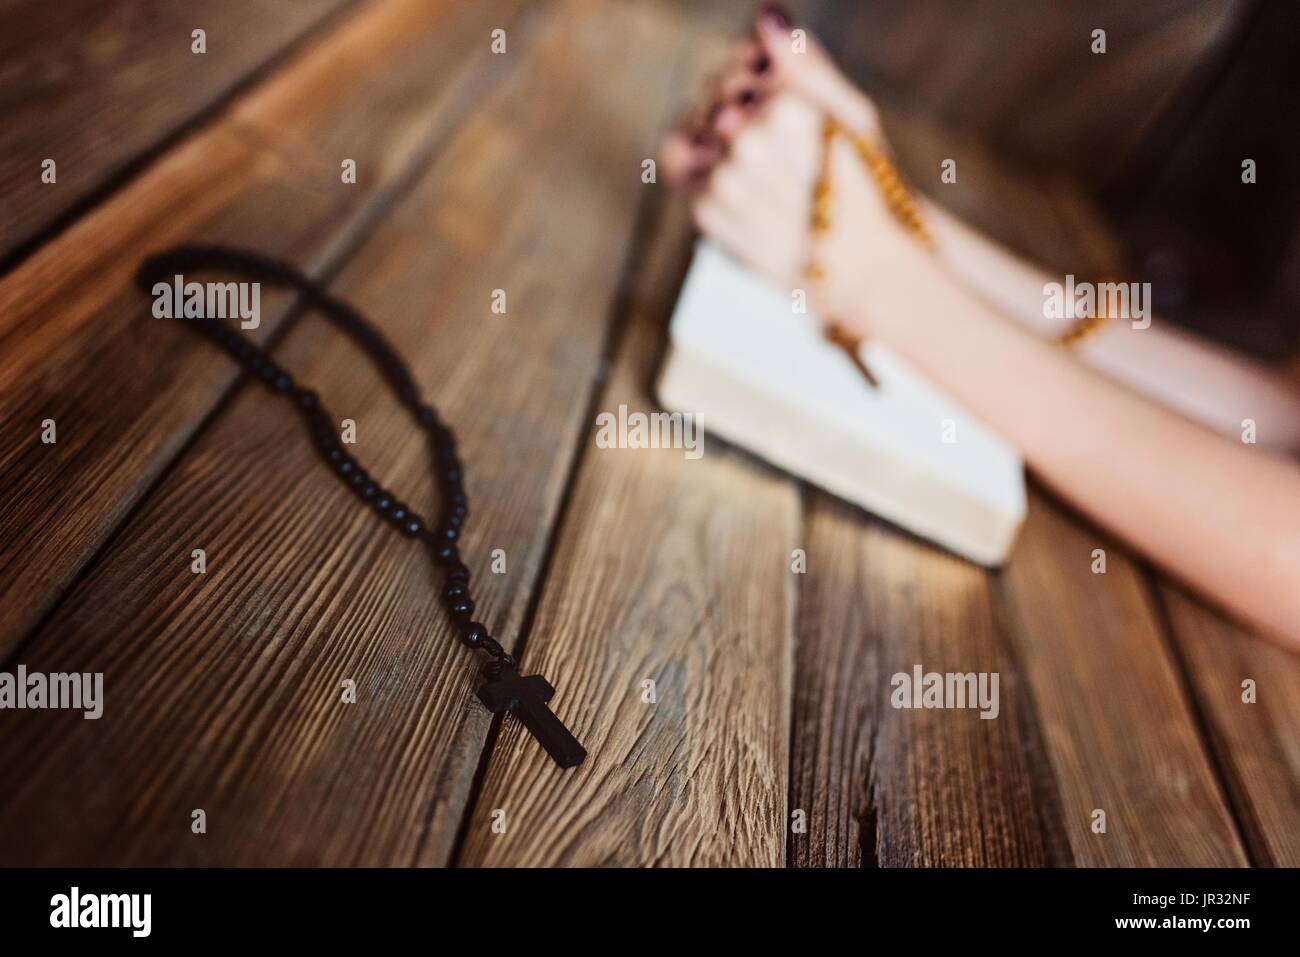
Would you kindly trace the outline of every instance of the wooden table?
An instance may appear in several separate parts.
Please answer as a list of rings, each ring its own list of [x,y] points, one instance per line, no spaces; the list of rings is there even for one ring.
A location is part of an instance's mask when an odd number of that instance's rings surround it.
[[[11,49],[23,120],[0,133],[0,415],[5,507],[0,518],[0,648],[5,670],[104,672],[107,703],[101,721],[68,712],[0,712],[0,864],[1238,865],[1300,864],[1300,662],[1219,617],[1036,488],[1014,560],[994,574],[939,552],[716,441],[698,462],[671,451],[597,449],[593,421],[599,410],[654,408],[651,387],[689,248],[690,222],[663,184],[643,184],[640,165],[745,16],[739,5],[414,0],[283,4],[205,0],[149,18],[153,4],[31,3]],[[175,323],[154,318],[130,277],[147,252],[190,240],[248,245],[299,264],[382,325],[461,439],[473,509],[465,545],[483,615],[503,642],[561,689],[553,704],[591,751],[579,770],[559,772],[512,720],[497,725],[472,696],[479,661],[455,643],[426,553],[365,512],[319,463],[296,416]],[[264,301],[259,340],[357,426],[357,457],[410,501],[433,511],[424,440],[353,348],[282,293]],[[1099,249],[1098,230],[1068,186],[1010,178],[971,147],[951,203],[987,223],[997,190],[1017,190],[1015,227],[1057,250]],[[1001,716],[889,708],[890,674],[925,670],[1000,673]],[[890,126],[906,168],[930,168],[959,148],[901,115]],[[58,159],[57,183],[39,182],[43,157]],[[207,54],[189,52],[193,28],[207,28]],[[491,52],[492,30],[506,30],[507,53]],[[1106,574],[1092,574],[1093,549],[1106,549]],[[507,290],[507,314],[492,312],[493,290]],[[341,183],[343,160],[356,160],[357,183]],[[807,553],[807,573],[791,572],[794,549]],[[57,443],[40,441],[45,419],[57,423]],[[1257,683],[1258,702],[1242,703],[1244,680]]]

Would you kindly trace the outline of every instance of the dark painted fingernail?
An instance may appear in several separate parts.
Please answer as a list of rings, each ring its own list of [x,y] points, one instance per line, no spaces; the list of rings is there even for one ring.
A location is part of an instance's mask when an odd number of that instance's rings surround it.
[[[701,147],[716,147],[719,143],[718,135],[710,129],[705,129],[696,132],[691,139],[694,146]]]
[[[760,75],[766,73],[770,66],[770,58],[764,53],[759,55],[752,65],[752,72]]]
[[[779,4],[773,3],[765,3],[761,8],[759,18],[769,21],[774,26],[780,28],[788,27],[792,25],[793,21],[789,14]]]
[[[744,90],[738,95],[737,100],[738,104],[743,107],[752,107],[757,101],[757,96],[753,90]]]

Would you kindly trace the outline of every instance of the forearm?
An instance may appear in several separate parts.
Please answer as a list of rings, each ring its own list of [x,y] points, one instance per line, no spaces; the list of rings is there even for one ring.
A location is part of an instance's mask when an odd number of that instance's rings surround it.
[[[942,386],[1017,446],[1036,475],[1100,525],[1249,622],[1300,648],[1300,469],[1288,461],[1248,451],[1118,387],[1072,360],[1060,349],[1006,323],[930,263],[918,259],[890,266],[895,275],[906,271],[915,281],[876,284],[870,294],[864,286],[863,326]]]
[[[1253,420],[1258,443],[1269,448],[1300,449],[1300,389],[1285,376],[1192,335],[1156,322],[1144,329],[1135,329],[1123,321],[1110,322],[1076,348],[1086,363],[1109,378],[1178,411],[1201,424],[1229,436],[1240,436],[1244,420]],[[947,271],[1000,312],[1046,338],[1059,334],[1073,320],[1044,317],[1044,284],[1063,281],[1063,276],[1053,277],[972,228],[937,204],[926,202],[923,209],[936,240],[937,255]],[[1079,276],[1079,280],[1095,281],[1101,277]]]

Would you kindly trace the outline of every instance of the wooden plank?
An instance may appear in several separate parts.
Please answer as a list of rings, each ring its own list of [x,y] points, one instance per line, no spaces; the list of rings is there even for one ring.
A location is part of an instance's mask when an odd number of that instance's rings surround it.
[[[221,864],[438,864],[447,860],[490,721],[472,695],[481,661],[454,643],[426,552],[363,509],[319,463],[294,413],[257,388],[243,389],[179,460],[22,656],[33,669],[103,670],[109,702],[103,720],[62,722],[61,715],[23,713],[0,743],[19,783],[0,796],[0,856],[10,862]],[[407,196],[342,271],[334,288],[382,326],[459,437],[473,510],[464,543],[483,620],[508,644],[520,627],[573,459],[642,187],[639,169],[666,111],[664,52],[679,47],[680,21],[618,4],[565,4],[539,20],[535,36],[511,34],[516,64]],[[358,423],[358,459],[424,513],[434,499],[425,440],[351,346],[308,321],[295,324],[276,355],[301,380],[319,387],[331,410]],[[193,546],[208,550],[208,574],[191,575],[188,555]],[[208,834],[189,833],[193,808],[208,811]],[[489,311],[494,288],[507,289],[508,315]],[[505,549],[506,574],[489,573],[491,549]],[[357,704],[339,701],[344,679],[357,682]]]
[[[1077,863],[1148,865],[1241,864],[1245,857],[1215,771],[1163,637],[1164,627],[1143,584],[1140,569],[1119,549],[1035,491],[1026,528],[1002,580],[1005,611],[999,616],[1012,624],[1014,653],[1035,696],[1044,754],[1055,783],[1042,791],[1057,794],[1071,855]],[[1016,210],[1016,247],[1086,273],[1112,268],[1115,254],[1093,206],[1072,185],[1057,179],[1007,181],[1006,172],[977,149],[962,151],[966,184],[961,191],[935,190],[936,199],[957,205],[985,228]],[[900,124],[902,150],[934,151],[934,133],[922,123]],[[1092,548],[1105,547],[1109,563],[1108,576],[1091,575]],[[1092,834],[1090,816],[1095,807],[1107,811],[1109,833]],[[1001,197],[991,205],[979,198],[986,191]]]
[[[590,755],[578,769],[560,773],[514,721],[503,725],[467,828],[462,865],[773,866],[783,863],[793,599],[790,561],[798,519],[797,497],[791,482],[707,436],[702,457],[689,461],[682,449],[596,448],[594,428],[583,437],[588,444],[549,577],[527,644],[522,666],[548,675],[560,692],[553,704],[584,742]],[[631,303],[628,331],[597,410],[655,411],[649,389],[663,345],[664,327],[686,264],[684,211],[674,205],[659,232]],[[505,811],[506,833],[493,831],[496,811]]]
[[[271,4],[248,0],[199,0],[192,2],[129,0],[107,4],[97,0],[20,0],[6,5],[0,41],[0,86],[5,123],[0,128],[0,262],[112,179],[283,54],[289,46],[320,26],[344,5],[343,0],[324,0]],[[206,30],[207,53],[192,53],[192,30]],[[42,182],[42,162],[49,157],[58,164],[55,183]]]
[[[806,811],[807,835],[792,835],[791,852],[795,866],[1040,866],[1059,861],[1055,805],[1035,735],[1034,698],[1004,639],[989,572],[894,529],[821,492],[810,494],[803,536],[808,569],[800,588],[793,731],[791,807]],[[918,664],[923,672],[999,674],[996,718],[982,719],[978,710],[900,709],[891,706],[894,674],[912,677]]]
[[[191,240],[251,245],[320,274],[363,234],[375,209],[383,208],[477,97],[484,82],[499,79],[513,62],[490,56],[484,37],[491,26],[514,23],[509,2],[488,10],[432,0],[409,0],[363,10],[257,92],[235,113],[196,135],[0,282],[0,475],[10,499],[0,516],[0,659],[7,656],[50,608],[234,382],[236,373],[185,332],[150,316],[151,305],[131,282],[138,264],[149,251]],[[263,302],[262,340],[275,333],[288,309],[289,297],[280,294]],[[403,104],[386,124],[376,124],[366,108],[396,98]],[[339,163],[348,157],[358,159],[358,184],[342,184]],[[58,443],[41,444],[41,422],[55,420]],[[273,146],[264,131],[292,129],[293,137]],[[350,69],[351,82],[339,82],[338,68]],[[365,62],[384,63],[383,70],[362,70]]]
[[[1165,608],[1173,650],[1203,729],[1205,741],[1228,797],[1251,861],[1288,867],[1300,861],[1300,664],[1294,657],[1254,635],[1181,588],[1156,574],[1157,592]],[[1097,209],[1077,194],[1062,190],[1053,195],[1063,223],[1080,247],[1090,250],[1096,274],[1114,273],[1122,259],[1118,240]],[[1268,688],[1252,706],[1243,702],[1241,682],[1249,678]]]
[[[1244,629],[1177,586],[1162,581],[1158,590],[1168,611],[1175,644],[1229,792],[1253,861],[1270,866],[1293,867],[1300,865],[1300,659]],[[1246,680],[1255,682],[1256,701],[1248,703],[1244,700]]]
[[[808,833],[791,841],[792,859],[797,866],[1034,865],[1069,863],[1071,853],[1062,831],[1056,787],[1039,729],[1033,689],[1008,639],[999,589],[989,573],[944,554],[822,494],[810,496],[805,534],[811,567],[801,590],[792,766],[792,806],[808,808]],[[929,195],[1013,247],[1063,263],[1079,255],[1050,200],[1054,190],[1040,178],[1010,169],[974,139],[957,137],[931,120],[882,103],[883,120],[902,168]],[[928,672],[998,672],[1003,712],[994,721],[966,712],[896,710],[889,706],[890,678],[899,672],[910,675],[918,663]],[[958,159],[957,184],[939,184],[940,163],[947,157]]]
[[[1239,866],[1247,862],[1219,781],[1209,759],[1141,569],[1108,537],[1069,515],[1040,492],[1033,491],[1023,536],[1001,578],[1017,655],[1034,692],[1047,753],[1055,775],[1065,830],[1076,864],[1093,866]],[[1094,548],[1105,550],[1105,574],[1093,574]],[[1096,809],[1106,812],[1106,833],[1095,833],[1092,828]]]

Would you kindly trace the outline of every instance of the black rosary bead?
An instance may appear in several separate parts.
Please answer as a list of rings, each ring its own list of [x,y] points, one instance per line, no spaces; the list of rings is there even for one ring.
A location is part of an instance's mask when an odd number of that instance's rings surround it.
[[[335,444],[326,454],[326,458],[330,463],[335,464],[342,462],[346,456],[342,449]]]
[[[440,543],[434,538],[435,545],[434,552],[435,559],[439,565],[446,566],[453,566],[459,562],[459,553],[457,547],[453,544],[444,542]]]
[[[312,410],[319,408],[319,400],[317,394],[313,391],[309,389],[298,389],[295,396],[296,401],[299,407],[305,410]]]
[[[276,391],[284,393],[290,391],[292,387],[292,378],[287,374],[282,372],[274,378],[273,386]]]
[[[412,516],[403,524],[401,529],[403,533],[411,537],[417,536],[422,530],[424,526],[421,520],[416,517]]]
[[[448,525],[441,525],[436,531],[436,536],[443,541],[454,542],[458,537],[459,533],[456,527]]]
[[[389,494],[385,492],[381,492],[373,503],[374,507],[381,512],[387,512],[389,508],[393,505],[393,500]]]
[[[323,412],[318,408],[305,413],[312,419],[310,427],[314,435],[323,443],[336,445],[340,442],[332,424]]]
[[[461,635],[462,640],[468,647],[475,648],[481,646],[484,642],[490,638],[488,631],[482,623],[475,621],[471,621],[464,625]]]
[[[402,503],[396,503],[389,514],[389,518],[396,523],[402,523],[407,517],[408,513],[405,507]]]
[[[463,596],[468,594],[467,586],[462,582],[458,581],[451,581],[444,587],[443,594],[447,600],[455,600]]]
[[[467,620],[472,616],[475,606],[474,601],[470,598],[466,597],[457,600],[449,604],[449,610],[454,618],[458,620]]]
[[[457,581],[468,582],[470,578],[470,572],[467,566],[458,561],[454,564],[449,564],[446,570],[446,576],[449,581]]]
[[[379,487],[375,481],[367,481],[361,489],[360,492],[361,496],[366,499],[370,499],[374,497],[377,492]]]
[[[345,457],[337,461],[336,468],[340,475],[347,477],[352,474],[356,464],[349,458]]]

